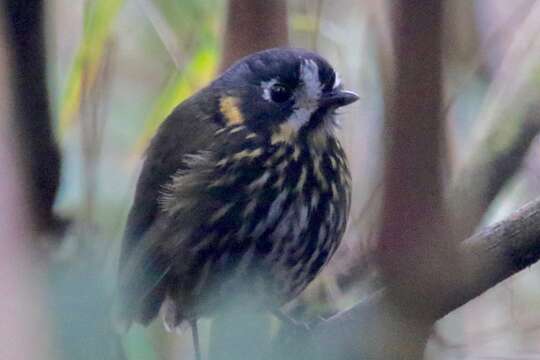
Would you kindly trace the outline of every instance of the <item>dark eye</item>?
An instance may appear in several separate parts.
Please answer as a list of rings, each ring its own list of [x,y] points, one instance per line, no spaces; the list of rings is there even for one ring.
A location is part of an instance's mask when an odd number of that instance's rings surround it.
[[[290,99],[292,95],[292,90],[288,87],[285,85],[278,83],[277,83],[273,85],[272,86],[270,90],[271,94],[271,98],[274,102],[281,103],[286,101]]]

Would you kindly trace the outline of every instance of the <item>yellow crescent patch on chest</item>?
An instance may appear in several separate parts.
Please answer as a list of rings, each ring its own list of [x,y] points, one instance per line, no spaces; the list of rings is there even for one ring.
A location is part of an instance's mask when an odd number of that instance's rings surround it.
[[[220,111],[224,117],[228,125],[238,125],[243,124],[245,120],[240,110],[239,105],[239,100],[237,97],[229,96],[224,97],[220,98]]]

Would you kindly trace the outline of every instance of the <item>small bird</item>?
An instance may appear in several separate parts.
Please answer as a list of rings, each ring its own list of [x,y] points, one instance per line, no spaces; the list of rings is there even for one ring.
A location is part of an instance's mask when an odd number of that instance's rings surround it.
[[[125,231],[119,268],[119,303],[116,316],[125,330],[135,321],[147,326],[161,311],[166,329],[175,329],[185,321],[192,326],[196,352],[199,356],[196,322],[198,318],[213,315],[220,306],[243,299],[263,309],[274,311],[300,293],[315,277],[335,252],[345,231],[351,198],[351,181],[345,154],[336,136],[339,125],[335,110],[358,100],[356,93],[344,91],[335,70],[321,56],[305,50],[276,48],[255,53],[240,60],[210,84],[179,105],[163,122],[147,150]]]

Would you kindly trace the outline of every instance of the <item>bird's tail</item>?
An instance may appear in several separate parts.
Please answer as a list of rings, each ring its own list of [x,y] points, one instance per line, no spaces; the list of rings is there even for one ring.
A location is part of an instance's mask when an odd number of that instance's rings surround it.
[[[132,324],[133,320],[129,313],[125,309],[124,302],[119,298],[121,297],[117,295],[114,301],[112,308],[112,312],[111,316],[112,320],[113,328],[118,334],[123,334],[127,333]]]

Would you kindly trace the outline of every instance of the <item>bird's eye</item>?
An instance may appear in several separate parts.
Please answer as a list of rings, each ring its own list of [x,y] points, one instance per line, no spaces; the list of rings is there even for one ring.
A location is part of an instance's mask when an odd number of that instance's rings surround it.
[[[292,90],[288,87],[282,84],[278,83],[277,83],[273,85],[272,86],[270,90],[271,95],[271,99],[275,102],[280,103],[284,102],[290,99],[292,95]]]

